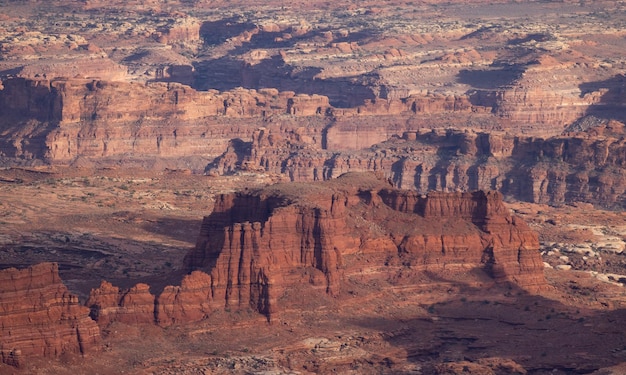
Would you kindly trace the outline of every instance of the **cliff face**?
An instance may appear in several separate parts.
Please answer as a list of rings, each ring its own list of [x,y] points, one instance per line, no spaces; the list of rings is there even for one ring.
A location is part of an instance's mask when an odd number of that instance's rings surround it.
[[[102,281],[100,287],[92,290],[88,299],[85,305],[89,307],[90,311],[90,316],[101,326],[105,326],[114,321],[120,322],[128,324],[154,323],[155,305],[155,298],[149,291],[149,286],[146,284],[139,284],[127,290],[121,290],[106,281]]]
[[[249,138],[259,121],[274,114],[290,114],[294,116],[314,116],[325,113],[328,103],[327,98],[320,96],[295,95],[292,91],[280,93],[272,89],[258,91],[241,89],[220,93],[216,91],[200,92],[176,83],[160,83],[144,84],[73,79],[73,80],[34,81],[17,78],[6,80],[0,94],[0,152],[8,157],[37,158],[59,163],[68,162],[78,157],[96,159],[128,157],[144,158],[154,156],[163,158],[196,155],[215,157],[225,150],[229,141],[234,138]]]
[[[614,120],[584,133],[574,133],[552,138],[518,137],[500,132],[477,132],[441,130],[405,132],[401,138],[395,137],[364,150],[347,152],[333,152],[309,148],[297,133],[278,135],[266,130],[254,133],[250,147],[236,156],[227,152],[208,167],[210,172],[221,173],[242,169],[286,174],[294,181],[310,181],[334,178],[346,172],[377,171],[391,179],[396,187],[424,192],[432,190],[497,190],[516,199],[538,203],[559,204],[576,201],[583,201],[606,207],[619,208],[625,205],[626,178],[623,167],[625,159],[624,125]]]
[[[250,305],[269,315],[276,310],[276,297],[290,282],[288,276],[291,270],[299,267],[317,269],[326,275],[326,291],[332,295],[338,295],[341,264],[341,254],[337,244],[353,247],[357,240],[347,236],[347,229],[344,221],[343,202],[347,197],[330,193],[329,201],[321,207],[293,205],[286,197],[270,197],[238,194],[222,196],[218,200],[213,214],[205,218],[196,248],[184,261],[189,269],[208,269],[212,278],[213,295],[219,304],[238,307]]]
[[[154,82],[146,84],[84,79],[67,79],[41,80],[14,78],[3,81],[0,91],[0,152],[7,157],[44,159],[53,163],[68,163],[79,157],[93,160],[129,158],[180,158],[192,155],[212,159],[226,151],[230,141],[238,139],[248,141],[260,126],[279,134],[298,134],[307,147],[319,150],[335,151],[360,150],[404,133],[430,127],[443,121],[485,130],[502,129],[514,134],[556,135],[561,133],[564,126],[590,111],[600,114],[610,110],[613,114],[625,105],[623,97],[613,92],[591,91],[582,96],[564,96],[556,92],[530,91],[515,86],[459,93],[407,93],[395,95],[383,89],[386,98],[376,96],[361,99],[348,95],[361,104],[352,103],[352,107],[333,107],[330,96],[313,94],[309,95],[269,88],[198,91],[177,83]],[[170,80],[166,75],[192,75],[191,66],[160,72],[159,79]],[[288,90],[288,85],[280,89]]]
[[[149,290],[149,285],[141,283],[131,288],[123,290],[105,281],[101,283],[100,287],[92,290],[88,299],[85,304],[91,311],[90,316],[102,327],[106,327],[112,322],[119,322],[132,325],[139,324],[157,324],[164,327],[174,324],[198,321],[207,317],[214,308],[211,304],[213,297],[211,293],[211,278],[207,274],[197,271],[185,276],[182,280],[180,286],[167,286],[160,295],[155,297]]]
[[[252,310],[264,315],[270,320],[285,309],[290,309],[302,302],[296,289],[341,298],[357,278],[389,283],[390,288],[416,287],[414,280],[437,276],[429,282],[437,283],[440,278],[453,277],[471,285],[476,271],[490,280],[497,283],[510,282],[531,292],[546,287],[537,235],[520,219],[509,215],[499,192],[449,193],[432,192],[427,195],[392,188],[384,178],[368,173],[352,173],[330,181],[303,184],[291,183],[274,185],[258,190],[228,194],[218,196],[212,213],[204,218],[195,248],[185,256],[184,263],[189,272],[178,286],[168,286],[156,297],[150,294],[147,284],[140,284],[128,290],[121,290],[106,282],[92,292],[87,303],[93,317],[102,328],[114,320],[130,324],[145,323],[166,326],[204,320],[219,311]]]
[[[89,316],[89,308],[79,305],[77,297],[69,293],[58,275],[58,265],[49,263],[44,263],[21,270],[11,268],[0,271],[0,353],[2,362],[19,367],[30,357],[57,357],[64,353],[85,353],[95,348],[99,342],[100,334],[99,328]]]
[[[204,270],[210,274],[212,304],[235,308],[250,307],[269,316],[283,308],[278,302],[285,291],[298,280],[299,270],[308,270],[314,285],[321,279],[328,295],[340,295],[345,276],[363,273],[363,269],[372,269],[366,274],[392,274],[401,270],[405,272],[438,271],[453,269],[482,269],[499,281],[510,281],[529,289],[541,288],[545,283],[537,236],[520,220],[509,216],[499,193],[432,193],[427,196],[388,188],[382,181],[365,178],[366,189],[358,189],[363,185],[362,177],[345,177],[316,185],[301,185],[279,186],[263,191],[225,195],[219,198],[212,214],[205,217],[196,247],[184,260],[188,268]],[[363,252],[381,263],[374,265],[361,261]],[[292,189],[301,189],[307,198],[303,200],[295,197]]]

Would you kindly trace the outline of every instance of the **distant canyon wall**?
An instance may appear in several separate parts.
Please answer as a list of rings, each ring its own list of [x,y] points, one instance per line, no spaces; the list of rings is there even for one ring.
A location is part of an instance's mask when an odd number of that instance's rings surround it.
[[[13,79],[4,82],[4,87],[0,92],[0,122],[2,131],[0,150],[4,156],[44,159],[54,163],[67,163],[79,157],[95,159],[109,158],[176,157],[195,155],[216,156],[225,150],[229,140],[241,137],[247,139],[264,118],[276,113],[309,116],[325,112],[328,105],[327,98],[319,96],[296,95],[292,92],[282,93],[270,89],[262,91],[240,89],[229,92],[200,92],[179,84],[154,83],[148,84],[78,80],[35,81],[24,79]]]
[[[292,181],[311,181],[335,178],[346,172],[376,171],[385,175],[399,188],[416,190],[423,193],[430,191],[453,191],[496,190],[516,199],[537,203],[560,204],[577,201],[587,202],[610,208],[626,208],[626,173],[624,167],[626,160],[626,132],[622,123],[611,121],[604,125],[586,132],[548,138],[514,136],[503,132],[479,132],[445,129],[405,132],[402,137],[395,137],[366,149],[355,151],[335,152],[305,148],[297,134],[276,134],[266,130],[259,130],[253,134],[252,141],[244,153],[237,153],[231,148],[209,166],[208,173],[231,173],[238,170],[260,171],[287,175]]]
[[[610,97],[611,104],[600,92],[579,96],[516,88],[463,94],[421,93],[393,99],[369,98],[364,104],[349,108],[331,107],[328,96],[299,94],[273,89],[238,89],[222,92],[213,90],[204,92],[176,83],[130,83],[74,79],[36,80],[15,78],[5,80],[0,91],[0,153],[7,157],[43,159],[53,163],[68,163],[80,157],[86,159],[160,157],[166,159],[200,154],[209,160],[226,151],[230,140],[239,138],[247,142],[256,128],[263,127],[279,132],[299,130],[300,134],[309,138],[314,148],[339,151],[361,149],[408,131],[442,126],[461,127],[467,126],[487,130],[501,129],[516,135],[521,132],[540,135],[560,134],[566,125],[580,117],[592,106],[614,110],[626,101],[619,95]]]

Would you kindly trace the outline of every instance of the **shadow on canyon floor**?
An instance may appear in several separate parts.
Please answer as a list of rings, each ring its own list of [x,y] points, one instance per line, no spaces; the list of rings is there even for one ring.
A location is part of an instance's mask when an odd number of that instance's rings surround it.
[[[497,67],[486,70],[474,70],[464,69],[459,71],[456,82],[469,85],[477,89],[495,89],[505,87],[512,84],[515,80],[520,78],[525,68],[518,66],[509,66],[505,67]]]
[[[314,40],[318,44],[331,46],[335,43],[344,43],[363,42],[379,34],[376,30],[362,30],[327,41],[323,35],[333,31],[328,29],[316,29],[302,33],[298,30],[271,31],[257,30],[257,26],[236,17],[204,23],[200,31],[206,47],[214,47],[227,42],[232,38],[247,33],[251,33],[248,40],[233,48],[227,56],[201,61],[194,64],[195,74],[193,87],[199,90],[215,89],[225,91],[240,87],[255,89],[268,88],[275,88],[281,91],[293,91],[299,94],[316,94],[328,96],[332,105],[339,108],[352,107],[363,104],[366,99],[374,99],[375,95],[367,85],[360,83],[361,77],[344,77],[340,79],[319,79],[315,77],[322,69],[312,67],[302,68],[289,65],[278,55],[265,58],[253,64],[246,63],[241,57],[251,52],[271,48],[292,48],[302,41]]]
[[[588,374],[598,369],[626,361],[626,330],[623,326],[626,316],[626,310],[592,310],[582,306],[566,305],[538,294],[530,294],[512,285],[507,287],[499,286],[486,290],[464,285],[459,292],[442,301],[422,305],[429,315],[397,320],[389,317],[375,317],[353,320],[354,324],[383,332],[383,336],[389,344],[406,352],[407,359],[426,370],[435,363],[460,363],[475,362],[482,358],[495,358],[512,360],[519,364],[531,374]],[[571,298],[593,298],[593,296],[578,295]]]
[[[140,282],[150,284],[152,293],[159,293],[167,285],[179,285],[182,274],[182,259],[192,246],[186,248],[163,243],[158,241],[142,241],[104,236],[90,233],[41,232],[30,233],[17,244],[0,246],[1,255],[0,260],[1,268],[13,267],[21,268],[44,262],[54,262],[59,264],[59,274],[70,291],[78,295],[82,300],[87,297],[91,289],[96,288],[104,280],[122,288],[129,288]],[[158,221],[152,229],[161,233],[162,228],[189,224],[187,222],[166,219]]]

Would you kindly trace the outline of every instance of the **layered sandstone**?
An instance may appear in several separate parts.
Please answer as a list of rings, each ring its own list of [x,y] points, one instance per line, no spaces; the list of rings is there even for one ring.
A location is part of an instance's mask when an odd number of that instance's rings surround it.
[[[20,270],[11,268],[0,271],[0,350],[2,362],[16,366],[24,365],[31,357],[43,357],[54,358],[66,353],[76,353],[83,354],[96,349],[100,338],[99,328],[89,316],[89,309],[80,305],[77,297],[69,293],[58,274],[58,265],[51,263],[44,263]]]
[[[184,258],[188,269],[202,269],[210,274],[212,303],[235,308],[251,307],[269,316],[285,307],[277,305],[281,295],[303,276],[298,270],[311,270],[305,273],[313,276],[308,280],[315,285],[321,280],[327,293],[335,296],[341,294],[346,275],[354,275],[370,269],[366,274],[393,274],[402,270],[409,272],[482,269],[499,281],[510,281],[529,289],[537,289],[545,284],[542,273],[543,264],[539,256],[537,236],[520,219],[509,216],[499,193],[432,193],[427,196],[389,188],[383,181],[357,174],[314,185],[293,184],[273,187],[256,192],[238,193],[220,196],[211,215],[205,217],[196,248]],[[379,264],[364,264],[356,254],[369,254],[368,259]]]
[[[3,155],[24,158],[42,158],[54,162],[69,162],[78,157],[97,159],[129,157],[142,158],[153,156],[164,158],[192,156],[215,157],[223,151],[232,138],[248,138],[257,126],[250,126],[246,119],[261,118],[275,114],[287,114],[309,116],[324,113],[328,103],[326,98],[319,96],[296,95],[292,92],[279,93],[275,90],[250,90],[240,89],[229,92],[198,92],[185,85],[160,83],[145,84],[86,80],[72,80],[34,81],[16,78],[6,81],[0,93],[0,112],[3,136],[0,149]]]
[[[188,275],[184,276],[179,286],[166,286],[159,296],[154,296],[150,291],[149,285],[141,283],[127,289],[121,289],[106,281],[102,281],[100,286],[92,290],[88,299],[85,304],[90,310],[90,315],[100,327],[106,327],[113,322],[118,322],[131,325],[154,324],[165,327],[175,324],[181,324],[199,321],[207,318],[215,309],[224,309],[223,304],[213,302],[211,279],[209,275],[199,271],[194,271]]]
[[[397,137],[357,152],[332,152],[313,148],[295,132],[276,134],[268,130],[260,130],[253,134],[251,145],[236,155],[228,151],[209,167],[209,171],[219,173],[231,172],[240,169],[284,174],[294,181],[310,181],[334,178],[346,172],[377,171],[391,179],[396,187],[424,192],[432,190],[465,191],[480,190],[497,190],[516,199],[538,203],[560,204],[577,201],[589,202],[600,206],[617,208],[625,205],[626,178],[622,166],[624,162],[624,124],[599,120],[599,125],[581,132],[548,138],[514,136],[503,132],[480,132],[443,129],[429,131],[405,132],[401,138]]]
[[[332,96],[300,93],[267,88],[199,91],[173,81],[190,82],[195,72],[190,64],[173,62],[150,73],[156,82],[148,83],[59,78],[50,80],[16,78],[5,80],[0,95],[0,151],[7,157],[44,159],[52,163],[70,163],[78,158],[95,161],[106,160],[158,158],[163,159],[194,157],[210,160],[226,151],[231,140],[241,139],[247,141],[260,126],[281,133],[299,133],[305,145],[328,151],[360,150],[404,133],[437,126],[439,121],[454,121],[454,127],[470,126],[477,130],[503,129],[513,134],[521,133],[558,135],[564,127],[589,112],[606,118],[620,113],[625,101],[619,91],[620,80],[611,81],[612,89],[593,89],[610,84],[598,83],[583,95],[570,95],[566,98],[559,92],[513,87],[469,91],[465,93],[426,91],[396,98],[387,93],[386,98],[367,98],[363,104],[348,108],[332,106]],[[544,125],[558,122],[558,127]],[[289,89],[288,84],[279,87]]]
[[[451,127],[490,131],[498,129],[517,135],[554,136],[582,116],[592,113],[598,117],[624,119],[623,41],[619,11],[606,11],[601,23],[595,21],[597,2],[578,5],[506,2],[511,15],[531,10],[533,22],[496,16],[500,8],[479,9],[466,2],[452,2],[443,8],[428,1],[381,8],[371,1],[354,6],[327,4],[328,14],[305,11],[315,7],[314,3],[287,7],[268,4],[262,12],[250,11],[260,4],[231,4],[231,13],[221,14],[216,4],[205,7],[203,1],[172,2],[165,6],[152,1],[140,4],[107,4],[122,9],[97,18],[90,4],[52,4],[51,11],[25,17],[18,8],[4,11],[0,68],[4,89],[0,90],[0,148],[7,157],[44,159],[54,163],[131,159],[173,159],[184,165],[191,156],[208,161],[225,151],[232,139],[248,140],[255,129],[262,126],[286,133],[302,127],[324,139],[314,145],[333,151],[359,150],[405,132],[424,128]],[[362,21],[347,28],[345,21],[353,16]],[[586,22],[583,34],[579,25],[587,16],[595,22]],[[15,101],[30,102],[29,106],[12,107]],[[322,129],[310,130],[309,122],[316,122]],[[289,117],[289,126],[275,123]],[[294,118],[303,122],[294,128]],[[10,79],[17,76],[29,82]]]
[[[163,327],[176,324],[198,321],[205,319],[216,309],[211,302],[213,300],[210,276],[200,271],[194,271],[184,277],[181,282],[181,286],[167,286],[157,299],[155,309],[155,323]]]
[[[293,291],[297,289],[315,298],[344,297],[356,278],[388,283],[388,288],[416,288],[433,275],[462,279],[466,283],[480,285],[486,278],[498,283],[510,282],[526,290],[535,291],[546,287],[537,236],[520,218],[510,216],[499,192],[450,193],[432,192],[427,195],[393,188],[385,178],[368,173],[351,173],[330,181],[303,184],[295,183],[277,184],[262,189],[219,195],[216,200],[213,212],[204,218],[195,248],[185,256],[184,263],[189,272],[178,286],[168,286],[155,298],[146,284],[140,284],[127,290],[121,290],[107,282],[92,291],[87,304],[94,318],[102,328],[115,321],[131,324],[156,324],[163,327],[204,320],[221,311],[256,311],[271,320],[282,312],[300,306],[303,302]],[[473,271],[485,276],[476,282]]]
[[[155,297],[150,293],[148,284],[139,284],[127,290],[121,290],[110,283],[106,281],[102,281],[100,287],[92,290],[88,299],[85,304],[90,310],[90,315],[100,326],[104,327],[113,321],[120,322],[127,324],[137,324],[154,323],[155,305]]]

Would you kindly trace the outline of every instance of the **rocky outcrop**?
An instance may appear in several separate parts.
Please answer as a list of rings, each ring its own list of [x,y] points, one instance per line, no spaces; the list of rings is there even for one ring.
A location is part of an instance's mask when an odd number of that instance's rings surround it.
[[[625,103],[619,89],[623,81],[617,78],[608,83],[600,82],[585,89],[584,95],[575,96],[556,90],[544,91],[513,85],[464,92],[419,92],[393,93],[383,85],[377,97],[366,98],[348,108],[332,106],[333,97],[314,94],[309,95],[267,88],[201,92],[173,81],[189,82],[194,74],[194,67],[175,57],[172,51],[153,49],[145,53],[163,54],[167,64],[151,73],[156,81],[148,84],[107,81],[96,79],[61,78],[49,80],[17,78],[4,80],[0,93],[0,151],[3,156],[30,159],[44,159],[53,163],[70,163],[78,158],[85,160],[145,159],[150,158],[170,159],[194,157],[209,161],[225,152],[232,140],[249,140],[260,126],[277,136],[295,134],[306,150],[333,151],[362,150],[392,137],[436,126],[439,116],[445,115],[445,121],[491,132],[495,129],[508,130],[512,135],[522,131],[532,134],[555,134],[561,132],[564,126],[590,111],[597,113],[618,113]],[[558,122],[559,127],[543,126]],[[286,84],[280,87],[287,90],[293,87]],[[295,172],[311,176],[309,172]],[[466,78],[471,82],[479,78]]]
[[[510,216],[499,192],[450,193],[432,192],[427,195],[393,188],[385,178],[369,173],[352,173],[330,181],[303,184],[295,183],[278,184],[261,189],[218,196],[212,213],[204,218],[195,248],[185,256],[184,264],[189,272],[182,280],[180,286],[168,286],[155,298],[144,283],[123,291],[106,282],[92,292],[87,303],[93,317],[102,328],[115,321],[131,324],[155,324],[164,327],[209,319],[218,311],[256,311],[270,319],[302,302],[298,296],[289,296],[295,289],[341,298],[354,278],[366,278],[389,284],[389,288],[415,287],[414,280],[436,276],[431,283],[446,277],[460,277],[470,285],[476,272],[484,274],[478,285],[486,278],[498,283],[510,282],[531,292],[546,287],[537,235],[519,218]]]
[[[326,278],[326,289],[329,294],[336,295],[340,292],[342,254],[338,247],[345,243],[353,247],[357,239],[347,237],[347,227],[342,221],[342,197],[332,195],[332,203],[327,208],[293,205],[283,197],[270,198],[242,195],[222,196],[216,205],[215,214],[205,219],[196,249],[185,258],[186,266],[191,269],[199,268],[209,270],[212,280],[212,294],[218,304],[238,308],[250,306],[265,314],[270,315],[278,310],[277,299],[283,289],[293,282],[289,276],[295,268],[308,268],[320,270]]]
[[[160,27],[157,31],[154,36],[160,43],[168,44],[185,43],[196,43],[200,41],[200,33],[201,23],[196,19],[187,16],[186,18],[178,19],[174,22],[165,26]]]
[[[64,353],[78,353],[83,354],[96,349],[100,338],[99,328],[89,316],[89,309],[79,304],[78,297],[71,295],[58,276],[58,265],[51,263],[43,263],[21,270],[11,268],[0,271],[0,353],[2,362],[15,366],[21,366],[33,357],[57,357]]]
[[[437,126],[439,121],[491,132],[495,129],[505,130],[512,134],[558,134],[568,124],[591,110],[595,113],[617,113],[625,102],[614,90],[601,95],[602,89],[594,87],[582,96],[564,96],[555,91],[546,92],[512,87],[456,93],[422,92],[393,95],[386,91],[379,93],[387,98],[373,96],[351,104],[350,108],[333,106],[333,98],[325,95],[305,94],[268,88],[197,91],[174,81],[189,82],[194,74],[194,67],[173,58],[160,68],[149,73],[157,82],[147,83],[106,81],[97,79],[61,78],[50,80],[16,78],[4,80],[0,93],[0,152],[3,156],[30,159],[43,159],[53,163],[71,163],[77,159],[97,161],[104,160],[200,158],[208,162],[226,151],[231,141],[241,139],[246,143],[260,126],[278,134],[296,134],[307,148],[337,152],[367,148],[395,136]],[[285,83],[283,90],[292,88]],[[559,123],[558,127],[546,124]]]
[[[103,328],[114,322],[118,322],[131,325],[144,324],[155,324],[165,327],[175,324],[194,322],[207,318],[216,307],[213,301],[210,276],[200,271],[194,271],[182,279],[180,286],[168,286],[156,297],[150,293],[149,285],[141,283],[129,289],[121,289],[104,280],[98,288],[92,290],[88,299],[85,304],[90,310],[90,316]],[[219,303],[217,308],[224,308]]]
[[[208,317],[215,308],[212,303],[213,299],[211,284],[211,277],[205,273],[198,271],[194,271],[182,279],[180,286],[167,286],[161,294],[156,302],[155,315],[155,322],[162,327],[189,322],[199,321]]]

